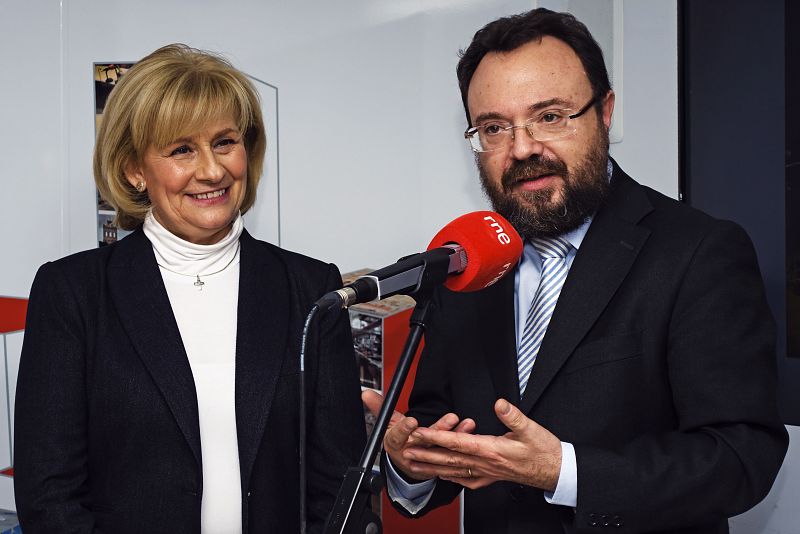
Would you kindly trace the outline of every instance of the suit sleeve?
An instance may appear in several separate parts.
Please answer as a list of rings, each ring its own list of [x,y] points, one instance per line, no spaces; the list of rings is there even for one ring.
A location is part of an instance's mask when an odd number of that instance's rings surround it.
[[[742,229],[732,223],[716,223],[697,247],[686,269],[672,309],[666,343],[668,378],[677,419],[676,430],[663,433],[645,433],[614,448],[602,448],[589,443],[575,443],[578,466],[578,494],[575,524],[579,529],[596,530],[597,517],[616,517],[622,525],[616,532],[634,532],[701,524],[742,513],[766,496],[781,465],[788,443],[787,433],[778,416],[776,404],[775,332],[752,244]]]
[[[348,467],[357,466],[366,440],[364,414],[360,398],[360,388],[351,332],[347,310],[331,311],[319,318],[319,335],[317,343],[316,369],[312,372],[314,383],[311,414],[308,423],[308,454],[310,465],[308,472],[308,519],[310,532],[321,532],[331,510]],[[335,266],[331,265],[328,273],[325,292],[341,288],[341,276]]]
[[[21,524],[27,534],[52,533],[95,533],[93,516],[85,506],[87,472],[87,414],[84,318],[75,294],[56,265],[47,263],[38,272],[31,290],[17,385],[15,411],[14,484],[17,509]]]

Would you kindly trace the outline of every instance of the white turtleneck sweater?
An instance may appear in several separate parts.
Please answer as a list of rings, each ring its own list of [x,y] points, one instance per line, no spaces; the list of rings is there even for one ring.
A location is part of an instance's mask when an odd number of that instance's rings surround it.
[[[201,534],[238,534],[242,532],[240,471],[235,412],[235,365],[239,279],[239,238],[243,229],[241,214],[236,219],[229,234],[218,243],[211,245],[198,245],[179,238],[162,226],[149,212],[145,219],[143,229],[153,248],[193,374],[197,396],[202,455],[203,489],[201,512]],[[198,273],[202,285],[196,286]]]

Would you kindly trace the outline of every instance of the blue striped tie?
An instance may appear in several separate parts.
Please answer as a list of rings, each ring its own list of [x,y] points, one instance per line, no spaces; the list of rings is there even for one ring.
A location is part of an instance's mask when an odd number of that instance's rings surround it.
[[[568,271],[566,257],[572,247],[569,242],[561,238],[551,238],[543,239],[535,238],[530,241],[542,259],[542,266],[540,283],[529,309],[518,351],[518,370],[520,389],[520,394],[524,393],[532,369]]]

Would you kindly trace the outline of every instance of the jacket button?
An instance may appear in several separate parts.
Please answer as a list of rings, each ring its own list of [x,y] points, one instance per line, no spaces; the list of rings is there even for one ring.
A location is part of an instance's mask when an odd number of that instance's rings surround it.
[[[618,527],[618,528],[624,526],[624,524],[623,520],[620,515],[615,515],[613,518],[613,526]]]
[[[513,501],[517,502],[521,502],[524,498],[525,492],[523,485],[516,485],[510,489],[510,495]]]

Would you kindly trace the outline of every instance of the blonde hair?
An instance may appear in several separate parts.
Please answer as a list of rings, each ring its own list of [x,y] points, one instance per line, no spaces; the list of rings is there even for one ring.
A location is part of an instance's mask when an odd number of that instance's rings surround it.
[[[150,146],[161,148],[180,137],[192,134],[214,119],[232,116],[243,136],[247,157],[247,180],[241,212],[245,213],[255,202],[257,187],[262,173],[266,139],[258,94],[250,80],[227,60],[213,53],[195,49],[183,44],[169,44],[149,54],[125,73],[110,94],[96,139],[93,164],[95,182],[100,193],[116,210],[116,225],[129,230],[141,224],[150,206],[146,192],[138,192],[126,177],[126,167],[132,163],[139,164],[146,149]]]

